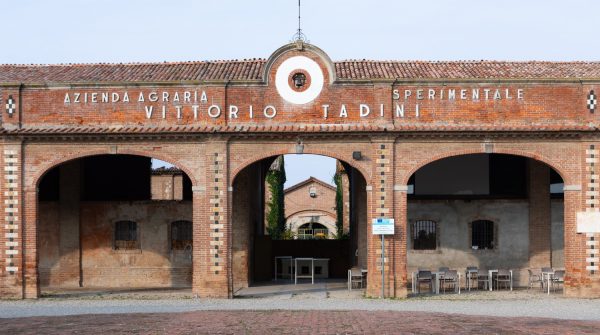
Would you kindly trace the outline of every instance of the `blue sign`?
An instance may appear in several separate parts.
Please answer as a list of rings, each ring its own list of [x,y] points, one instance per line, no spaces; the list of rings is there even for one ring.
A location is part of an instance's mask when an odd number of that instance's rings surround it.
[[[373,235],[394,235],[394,219],[386,218],[377,218],[372,220],[372,231]]]

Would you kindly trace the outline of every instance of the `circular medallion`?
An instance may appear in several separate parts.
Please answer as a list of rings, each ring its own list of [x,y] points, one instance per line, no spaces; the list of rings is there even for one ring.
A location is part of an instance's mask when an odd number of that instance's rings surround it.
[[[277,70],[275,77],[275,82],[276,88],[281,97],[290,103],[297,104],[305,104],[315,99],[320,93],[324,84],[324,77],[320,67],[314,60],[304,56],[295,56],[284,61]]]

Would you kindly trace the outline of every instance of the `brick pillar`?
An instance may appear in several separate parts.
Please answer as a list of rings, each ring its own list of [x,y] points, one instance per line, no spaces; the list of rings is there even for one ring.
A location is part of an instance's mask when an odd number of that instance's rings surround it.
[[[3,176],[0,187],[3,211],[2,219],[2,228],[0,238],[1,263],[0,278],[0,297],[11,298],[25,298],[24,282],[25,274],[24,268],[25,264],[24,251],[35,253],[35,245],[24,245],[24,235],[30,232],[35,234],[35,224],[25,230],[22,223],[23,214],[22,169],[22,146],[20,142],[4,142],[1,158]]]
[[[368,186],[368,198],[369,206],[367,219],[368,249],[368,279],[367,296],[381,297],[381,235],[372,235],[372,219],[382,217],[393,218],[394,212],[394,194],[393,190],[394,174],[394,140],[387,138],[373,140],[375,157],[370,157],[374,163],[373,165],[371,182]],[[396,219],[395,226],[395,235],[389,235],[385,237],[385,254],[383,266],[385,273],[384,297],[401,297],[407,295],[404,289],[397,291],[396,287],[403,287],[403,271],[398,265],[398,257],[402,255],[401,248],[402,232],[401,223]]]
[[[600,212],[600,191],[600,166],[600,151],[598,143],[587,143],[581,158],[585,165],[580,178],[581,184],[565,185],[565,212],[564,216],[565,232],[565,266],[566,270],[565,285],[565,295],[575,297],[596,298],[600,297],[600,274],[598,270],[598,254],[600,234],[588,233],[577,233],[577,212],[590,212],[595,213]]]
[[[59,264],[60,274],[59,276],[61,285],[69,287],[82,287],[81,268],[80,231],[80,196],[81,160],[76,160],[64,164],[59,167],[60,178],[59,197],[59,249],[60,257]]]
[[[550,171],[548,166],[538,161],[533,160],[529,160],[529,181],[528,185],[529,203],[529,267],[534,268],[551,267],[551,231],[550,184]]]
[[[193,266],[193,292],[200,297],[232,298],[230,257],[231,251],[231,230],[229,210],[230,195],[228,189],[228,150],[226,141],[210,141],[206,147],[205,162],[206,184],[194,186],[193,205],[194,229],[193,227],[194,243]]]

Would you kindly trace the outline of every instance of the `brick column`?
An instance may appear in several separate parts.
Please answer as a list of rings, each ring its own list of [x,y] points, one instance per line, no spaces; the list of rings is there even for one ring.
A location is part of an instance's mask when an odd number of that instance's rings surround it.
[[[534,268],[551,267],[551,231],[550,184],[550,171],[547,165],[538,161],[533,160],[529,160],[529,181],[528,185],[529,201],[529,267]]]
[[[1,243],[0,247],[2,260],[0,283],[0,296],[8,298],[22,298],[26,295],[23,288],[24,270],[24,252],[25,250],[23,241],[25,232],[22,224],[23,206],[22,201],[23,197],[22,186],[22,144],[19,142],[6,142],[3,146],[1,159],[3,176],[0,188],[2,191],[0,195],[3,206]],[[26,250],[35,252],[35,245],[33,245],[31,250]],[[33,225],[33,234],[35,234],[35,225]]]
[[[367,219],[368,249],[368,279],[367,296],[381,297],[381,236],[372,234],[372,219],[382,217],[393,218],[394,213],[394,194],[393,190],[394,174],[394,138],[389,138],[374,139],[374,147],[372,151],[376,154],[371,158],[374,163],[371,182],[368,186],[368,196],[369,206]],[[384,260],[385,282],[384,297],[390,297],[405,296],[405,291],[395,289],[402,286],[402,271],[398,264],[398,257],[402,255],[401,248],[402,230],[400,222],[396,219],[395,235],[389,235],[385,237],[385,255]]]
[[[590,233],[577,233],[577,212],[600,213],[600,191],[599,175],[600,151],[597,143],[588,143],[585,147],[585,153],[582,158],[584,166],[580,185],[565,185],[565,213],[564,217],[565,231],[565,266],[566,270],[565,287],[565,295],[577,297],[594,298],[600,297],[600,277],[598,269],[598,239],[600,234]]]
[[[205,160],[206,185],[195,185],[193,199],[194,237],[193,272],[193,292],[201,297],[213,297],[228,298],[232,297],[230,256],[231,252],[231,226],[229,220],[229,201],[230,195],[227,188],[228,184],[227,178],[228,174],[228,150],[226,141],[212,141],[207,143]]]

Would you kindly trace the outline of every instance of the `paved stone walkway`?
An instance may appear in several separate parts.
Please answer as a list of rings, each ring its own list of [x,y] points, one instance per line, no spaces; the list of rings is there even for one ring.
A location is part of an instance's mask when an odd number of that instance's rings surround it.
[[[100,333],[113,334],[262,334],[375,334],[380,335],[391,334],[600,334],[600,321],[573,321],[538,318],[511,318],[453,315],[433,313],[377,311],[200,311],[183,313],[90,315],[22,318],[16,322],[10,319],[0,319],[0,333],[7,334],[94,334]]]

